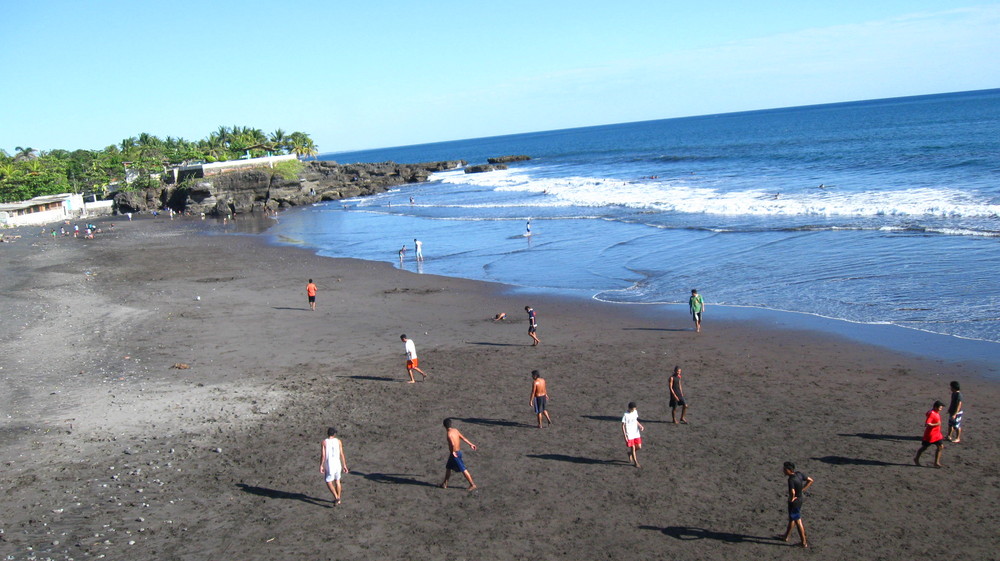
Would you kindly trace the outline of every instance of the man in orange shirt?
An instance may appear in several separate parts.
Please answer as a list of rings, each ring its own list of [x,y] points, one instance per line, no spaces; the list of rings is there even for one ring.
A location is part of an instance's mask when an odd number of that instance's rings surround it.
[[[314,284],[313,279],[309,279],[306,289],[309,303],[311,310],[314,311],[316,310],[316,302],[317,286]]]

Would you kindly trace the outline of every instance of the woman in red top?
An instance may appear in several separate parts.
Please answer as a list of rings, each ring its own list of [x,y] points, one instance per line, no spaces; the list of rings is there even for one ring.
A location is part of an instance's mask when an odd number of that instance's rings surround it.
[[[936,446],[935,460],[934,467],[938,468],[942,467],[941,460],[943,449],[943,444],[944,438],[941,431],[941,417],[940,412],[944,407],[944,403],[936,400],[932,408],[927,414],[921,448],[918,451],[914,459],[915,465],[920,465],[920,458],[922,454],[929,446],[934,445]]]

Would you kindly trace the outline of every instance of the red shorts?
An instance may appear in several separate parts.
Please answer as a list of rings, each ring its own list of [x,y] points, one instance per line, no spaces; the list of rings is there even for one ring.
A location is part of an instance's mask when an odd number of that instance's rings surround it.
[[[640,438],[630,439],[626,441],[627,447],[632,448],[632,447],[641,448],[641,436]]]
[[[408,359],[406,363],[406,367],[407,369],[411,369],[418,368],[419,360],[420,359]]]

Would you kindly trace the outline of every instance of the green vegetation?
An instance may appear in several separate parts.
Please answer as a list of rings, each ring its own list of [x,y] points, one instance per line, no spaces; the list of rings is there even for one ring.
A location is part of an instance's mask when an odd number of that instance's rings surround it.
[[[221,126],[204,139],[197,141],[168,137],[164,139],[145,133],[125,139],[102,150],[55,150],[40,152],[30,147],[16,147],[13,156],[0,149],[0,202],[11,202],[29,199],[37,196],[70,192],[96,193],[104,197],[111,186],[116,185],[123,189],[138,189],[156,184],[168,167],[197,162],[210,162],[293,153],[300,158],[318,155],[317,147],[308,134],[300,132],[287,133],[279,128],[268,136],[259,129]],[[294,177],[300,169],[298,162],[290,162],[275,173],[283,177]]]

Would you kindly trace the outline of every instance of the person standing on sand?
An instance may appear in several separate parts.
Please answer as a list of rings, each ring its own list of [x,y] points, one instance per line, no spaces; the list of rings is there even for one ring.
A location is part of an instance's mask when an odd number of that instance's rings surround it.
[[[406,368],[410,379],[408,383],[416,383],[412,372],[415,370],[423,375],[423,379],[427,379],[427,375],[418,367],[419,362],[415,348],[415,344],[412,340],[408,339],[406,335],[402,334],[400,338],[404,343],[405,352],[407,357]]]
[[[553,424],[547,410],[547,392],[546,383],[544,379],[540,377],[540,372],[534,369],[531,374],[533,379],[531,396],[529,402],[533,407],[537,417],[538,428],[542,429],[542,420],[543,414],[549,425]]]
[[[330,426],[327,438],[321,442],[321,459],[320,472],[324,474],[327,486],[334,498],[334,503],[338,505],[341,503],[342,488],[341,483],[341,472],[345,474],[349,472],[344,453],[342,441],[336,437],[337,429]]]
[[[950,442],[957,443],[961,442],[963,410],[963,400],[958,380],[950,383],[951,393],[951,400],[948,411],[949,415],[949,429],[947,438]]]
[[[677,425],[676,410],[678,406],[682,407],[680,418],[680,424],[689,424],[686,420],[686,413],[688,406],[683,394],[681,375],[682,370],[679,366],[675,366],[673,373],[670,377],[668,382],[670,394],[670,402],[672,422]]]
[[[313,279],[309,279],[306,289],[308,300],[309,305],[311,310],[314,311],[316,310],[316,304],[317,286],[314,284]]]
[[[785,534],[780,538],[789,543],[793,527],[797,528],[801,541],[801,547],[807,548],[808,544],[802,519],[801,510],[805,492],[815,480],[796,470],[793,462],[785,462],[783,466],[784,473],[788,478],[788,513],[789,519]]]
[[[417,261],[423,261],[422,246],[422,242],[416,239],[414,239],[415,252],[415,256]]]
[[[537,329],[537,325],[536,316],[535,312],[531,306],[525,306],[525,310],[528,316],[529,323],[528,334],[532,338],[533,342],[532,346],[537,346],[540,342],[539,338],[538,338],[536,333]]]
[[[460,448],[462,440],[469,445],[473,451],[477,450],[477,446],[467,439],[459,430],[452,427],[452,418],[447,418],[443,420],[443,425],[446,430],[446,434],[449,452],[444,479],[440,486],[442,489],[446,489],[452,471],[462,473],[469,483],[468,491],[473,491],[477,488],[469,471],[465,466],[461,449]]]
[[[941,460],[943,452],[943,444],[944,438],[941,432],[941,420],[940,411],[944,408],[944,404],[940,401],[935,401],[931,410],[928,411],[925,422],[925,428],[920,449],[918,450],[914,459],[914,463],[919,466],[920,465],[920,457],[927,448],[932,445],[936,446],[935,459],[933,467],[938,468],[942,467]]]
[[[629,449],[629,459],[631,464],[638,468],[640,467],[637,457],[637,450],[641,448],[641,432],[645,428],[638,420],[637,406],[635,402],[629,402],[627,411],[622,418],[622,430],[626,445]]]
[[[702,315],[704,308],[704,304],[702,296],[698,293],[697,289],[692,289],[690,298],[689,299],[689,308],[693,319],[696,324],[696,332],[700,332],[701,328]]]

